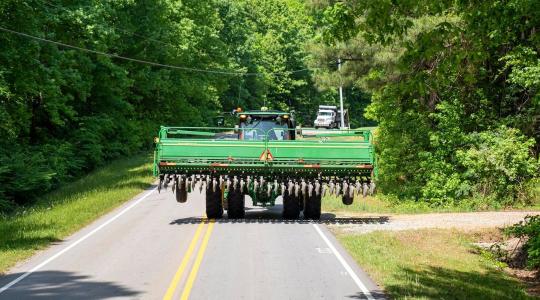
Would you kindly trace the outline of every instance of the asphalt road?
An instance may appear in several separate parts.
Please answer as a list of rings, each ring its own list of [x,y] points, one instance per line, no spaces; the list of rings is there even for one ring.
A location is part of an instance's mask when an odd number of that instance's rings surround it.
[[[11,270],[6,276],[0,277],[0,299],[231,299],[380,299],[384,297],[377,287],[344,251],[323,224],[307,222],[286,222],[280,219],[281,204],[270,210],[248,206],[245,220],[220,220],[213,222],[204,219],[204,197],[196,192],[190,195],[186,204],[177,204],[169,191],[158,194],[156,190],[149,190],[63,241],[42,252]]]

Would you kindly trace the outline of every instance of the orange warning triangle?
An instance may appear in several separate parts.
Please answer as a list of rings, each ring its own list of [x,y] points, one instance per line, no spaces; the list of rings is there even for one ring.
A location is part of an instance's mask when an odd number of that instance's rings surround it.
[[[261,154],[259,158],[260,161],[266,161],[267,155],[266,156],[267,151],[265,149]]]
[[[271,153],[269,149],[265,149],[261,154],[259,158],[260,161],[272,161],[274,159],[272,154]]]
[[[274,159],[272,154],[271,153],[269,149],[267,151],[267,161],[273,161],[273,159]]]

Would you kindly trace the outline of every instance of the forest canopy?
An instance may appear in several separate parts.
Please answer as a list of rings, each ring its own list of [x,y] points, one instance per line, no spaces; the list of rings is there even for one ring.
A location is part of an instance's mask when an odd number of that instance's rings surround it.
[[[31,202],[38,195],[116,158],[149,148],[160,125],[195,126],[210,125],[216,114],[241,106],[256,109],[263,105],[279,109],[296,109],[300,120],[310,121],[321,95],[314,87],[305,61],[308,54],[303,46],[313,35],[313,18],[301,0],[235,0],[213,1],[184,0],[134,1],[129,0],[105,1],[5,0],[0,5],[0,68],[0,210]],[[13,33],[11,30],[38,38],[74,46],[69,47]],[[140,63],[136,59],[181,68],[173,68]],[[97,54],[79,49],[87,49],[110,55]]]
[[[372,95],[372,102],[367,109],[367,115],[378,122],[377,148],[380,170],[379,185],[385,192],[401,199],[411,198],[437,205],[455,204],[471,198],[503,205],[511,205],[517,202],[526,203],[531,200],[531,180],[539,175],[538,155],[540,147],[540,37],[537,32],[540,28],[540,2],[532,0],[487,0],[432,1],[353,0],[347,1],[312,1],[312,5],[320,11],[321,28],[316,49],[318,58],[338,55],[357,58],[357,62],[344,70],[349,81]],[[323,73],[320,81],[327,79]]]
[[[336,86],[343,83],[353,127],[377,125],[376,144],[380,172],[377,184],[381,191],[401,199],[413,199],[437,205],[453,204],[468,199],[486,199],[504,205],[530,201],[530,186],[539,173],[538,155],[540,148],[540,37],[540,2],[532,0],[481,1],[301,0],[195,0],[119,1],[4,0],[0,7],[0,212],[31,203],[37,196],[116,158],[152,148],[152,138],[161,124],[198,126],[211,125],[216,114],[239,106],[256,109],[264,105],[277,109],[295,110],[300,123],[310,125],[318,105],[337,103]],[[336,62],[339,57],[346,61],[338,73]]]

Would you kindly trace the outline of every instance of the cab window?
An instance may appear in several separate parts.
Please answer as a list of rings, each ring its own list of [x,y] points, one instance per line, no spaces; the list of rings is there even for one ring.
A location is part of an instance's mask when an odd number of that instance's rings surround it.
[[[247,140],[264,140],[265,134],[268,134],[268,140],[289,140],[289,133],[287,124],[281,124],[275,120],[269,119],[258,119],[252,119],[250,123],[244,122],[240,123],[240,139]]]

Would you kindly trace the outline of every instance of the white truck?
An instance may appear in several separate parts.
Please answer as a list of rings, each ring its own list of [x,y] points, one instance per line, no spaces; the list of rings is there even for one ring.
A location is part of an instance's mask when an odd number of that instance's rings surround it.
[[[317,116],[314,122],[314,126],[316,129],[321,128],[339,128],[341,124],[341,117],[340,110],[335,106],[324,105],[320,105]],[[344,115],[345,127],[348,128],[349,126],[348,112],[344,108]]]

